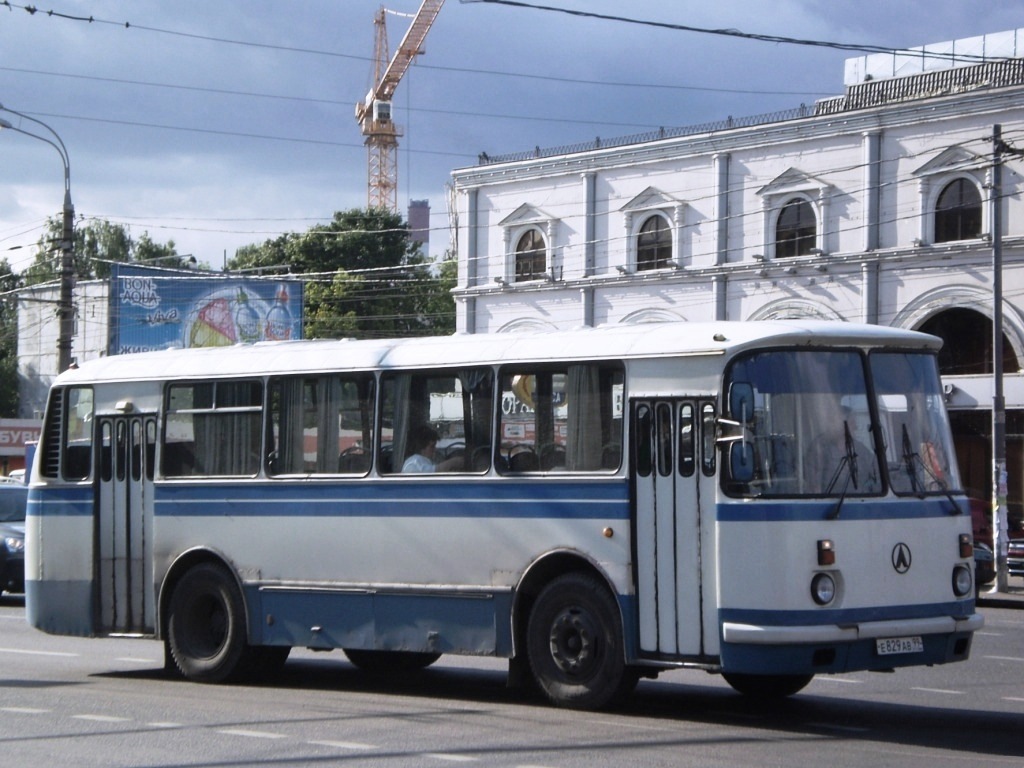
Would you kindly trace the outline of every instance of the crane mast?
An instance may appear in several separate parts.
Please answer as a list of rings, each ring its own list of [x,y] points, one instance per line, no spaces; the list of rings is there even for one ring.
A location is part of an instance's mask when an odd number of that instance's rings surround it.
[[[365,139],[364,143],[367,148],[368,207],[397,211],[397,155],[398,141],[401,131],[393,122],[391,112],[391,100],[396,89],[415,56],[422,52],[422,44],[445,0],[423,0],[390,63],[385,19],[386,11],[383,5],[374,16],[375,40],[373,83],[363,102],[356,105],[355,115]]]

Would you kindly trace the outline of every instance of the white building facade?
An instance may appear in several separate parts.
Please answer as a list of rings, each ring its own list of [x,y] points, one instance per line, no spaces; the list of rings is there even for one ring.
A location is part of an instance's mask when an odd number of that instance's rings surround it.
[[[1002,313],[1011,518],[1024,514],[1024,379],[1019,372],[1024,349],[1024,161],[1014,150],[1024,148],[1024,29],[920,48],[914,55],[864,57],[847,62],[846,94],[788,112],[575,147],[481,160],[478,165],[454,171],[460,280],[455,292],[459,332],[486,333],[666,320],[748,320],[809,317],[872,323],[935,333],[946,338],[942,367],[966,487],[973,496],[991,497],[992,343],[994,248],[1002,261]],[[1000,191],[993,190],[996,148],[1002,161]]]

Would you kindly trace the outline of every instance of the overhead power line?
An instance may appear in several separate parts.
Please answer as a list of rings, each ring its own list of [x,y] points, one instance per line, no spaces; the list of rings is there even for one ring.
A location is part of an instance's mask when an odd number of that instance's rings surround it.
[[[798,38],[783,36],[744,32],[736,29],[726,29],[706,28],[674,23],[638,19],[619,15],[600,13],[525,2],[518,0],[461,0],[462,4],[482,3],[495,4],[564,14],[574,16],[680,31],[745,39],[754,41],[827,48],[853,52],[893,54],[900,53],[911,53],[912,49],[899,49],[871,44],[849,43]],[[984,56],[978,56],[928,51],[929,58],[969,59],[984,60]]]

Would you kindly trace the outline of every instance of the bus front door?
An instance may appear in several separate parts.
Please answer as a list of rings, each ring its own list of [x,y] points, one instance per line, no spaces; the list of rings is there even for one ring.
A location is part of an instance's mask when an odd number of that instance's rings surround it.
[[[704,652],[702,618],[700,485],[703,477],[700,438],[705,410],[713,408],[709,401],[674,399],[634,400],[632,438],[635,499],[634,538],[636,549],[636,584],[641,655],[650,658],[696,657]]]
[[[152,634],[155,626],[155,613],[151,563],[153,499],[153,465],[156,434],[156,417],[150,413],[126,416],[97,417],[100,449],[96,521],[96,538],[98,550],[98,620],[100,632],[110,634]]]

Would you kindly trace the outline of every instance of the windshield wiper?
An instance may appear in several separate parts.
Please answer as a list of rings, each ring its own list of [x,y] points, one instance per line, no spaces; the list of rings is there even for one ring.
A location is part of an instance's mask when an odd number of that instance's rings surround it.
[[[833,511],[828,515],[827,519],[833,520],[838,518],[851,482],[852,482],[854,489],[858,489],[858,474],[857,455],[853,438],[848,423],[844,420],[844,440],[845,454],[841,459],[826,490],[826,495],[831,493],[844,466],[847,468],[847,476],[839,499]]]
[[[902,441],[903,459],[906,470],[911,482],[911,490],[919,495],[923,495],[926,491],[918,477],[917,467],[923,469],[928,478],[932,481],[951,503],[953,507],[951,514],[960,515],[963,511],[950,492],[947,485],[920,456],[917,452],[913,451],[906,425],[905,423],[902,427]]]

